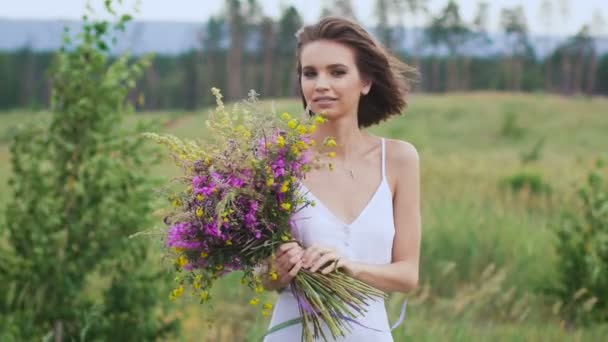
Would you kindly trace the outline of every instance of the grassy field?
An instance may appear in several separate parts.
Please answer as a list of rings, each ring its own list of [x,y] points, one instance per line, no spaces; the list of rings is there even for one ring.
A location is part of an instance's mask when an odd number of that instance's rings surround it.
[[[522,95],[495,93],[474,93],[437,96],[413,95],[407,113],[372,129],[375,134],[411,141],[421,154],[423,191],[423,245],[420,289],[408,296],[410,303],[406,324],[393,333],[397,341],[598,341],[608,336],[608,325],[584,329],[566,329],[552,308],[555,301],[540,294],[543,288],[555,281],[557,265],[553,245],[557,210],[571,197],[597,158],[606,156],[608,149],[608,99],[563,98],[546,95]],[[228,277],[217,287],[211,309],[187,302],[176,303],[173,315],[182,318],[183,330],[177,341],[255,341],[265,330],[269,321],[246,303],[250,294],[239,285],[236,277]],[[11,198],[5,185],[10,173],[8,142],[15,126],[37,119],[34,114],[17,111],[0,114],[0,205]],[[165,130],[183,137],[195,137],[203,131],[204,111],[197,113],[158,113],[142,115],[128,121],[158,119],[165,121]],[[504,178],[520,172],[537,173],[552,189],[551,196],[537,196],[528,192],[512,193],[499,186]],[[396,320],[404,295],[393,295],[388,303],[391,319]],[[299,101],[278,101],[278,111],[300,112]],[[169,177],[179,171],[168,161],[155,170],[156,174]],[[539,140],[544,142],[535,161],[522,164],[522,155],[530,154]],[[267,294],[267,300],[273,300],[273,294]]]

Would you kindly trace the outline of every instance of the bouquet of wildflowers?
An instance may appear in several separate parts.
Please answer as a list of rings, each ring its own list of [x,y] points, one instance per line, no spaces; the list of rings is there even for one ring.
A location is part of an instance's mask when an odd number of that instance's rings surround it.
[[[309,137],[325,119],[321,116],[299,120],[284,112],[280,117],[271,111],[261,110],[253,91],[247,101],[228,110],[224,105],[219,90],[213,88],[213,92],[217,100],[217,107],[206,123],[209,133],[205,141],[184,141],[172,136],[148,133],[147,136],[168,147],[175,162],[184,169],[184,174],[176,179],[182,188],[169,196],[173,208],[165,219],[168,229],[163,233],[169,255],[175,261],[179,286],[170,293],[172,299],[182,296],[185,291],[192,291],[203,303],[210,298],[210,291],[216,280],[229,272],[240,271],[244,274],[241,282],[256,292],[263,292],[261,276],[256,270],[274,255],[276,248],[281,244],[292,241],[292,217],[294,212],[312,204],[299,190],[299,181],[314,167],[320,167],[319,157],[313,153],[314,140]],[[284,324],[274,330],[293,324],[302,323],[304,340],[310,341],[321,336],[325,339],[322,323],[326,324],[333,337],[344,336],[349,331],[356,315],[365,311],[368,300],[386,295],[382,292],[339,271],[325,275],[302,269],[292,283],[291,289],[298,300],[301,318]],[[278,275],[271,264],[264,275],[276,280]],[[268,315],[272,305],[266,304],[262,313]],[[326,139],[325,145],[336,144],[332,139]],[[260,300],[255,296],[250,303],[256,305]]]

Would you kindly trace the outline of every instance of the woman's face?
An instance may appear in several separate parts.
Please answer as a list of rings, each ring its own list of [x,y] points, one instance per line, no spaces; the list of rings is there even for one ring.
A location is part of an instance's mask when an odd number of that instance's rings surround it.
[[[300,62],[302,67],[301,86],[304,97],[311,110],[316,113],[324,113],[330,120],[351,115],[357,116],[358,105],[360,96],[369,92],[371,84],[363,80],[356,65],[354,51],[349,47],[340,43],[328,40],[317,40],[304,45],[301,52]]]

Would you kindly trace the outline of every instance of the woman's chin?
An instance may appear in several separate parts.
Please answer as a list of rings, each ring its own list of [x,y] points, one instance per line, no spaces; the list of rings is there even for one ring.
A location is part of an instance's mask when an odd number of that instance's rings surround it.
[[[314,113],[322,115],[327,118],[332,118],[335,114],[335,110],[332,108],[316,108],[316,110],[313,110]]]

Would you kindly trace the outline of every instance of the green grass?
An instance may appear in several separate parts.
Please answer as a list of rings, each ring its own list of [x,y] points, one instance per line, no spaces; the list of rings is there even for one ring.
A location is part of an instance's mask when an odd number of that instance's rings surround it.
[[[552,228],[556,224],[555,210],[574,193],[573,185],[580,184],[596,158],[605,156],[608,139],[607,99],[564,98],[547,95],[531,95],[492,93],[474,93],[437,96],[413,94],[407,113],[371,129],[376,134],[409,141],[416,145],[421,155],[422,177],[423,241],[420,289],[411,295],[406,324],[395,332],[395,341],[547,341],[597,341],[608,335],[608,325],[573,330],[564,328],[558,316],[551,311],[552,300],[541,295],[541,289],[555,280],[556,267]],[[174,316],[183,318],[183,331],[176,341],[254,340],[263,334],[270,319],[261,316],[258,309],[247,304],[251,294],[239,285],[237,275],[221,281],[214,294],[213,307],[209,308],[185,301],[175,304]],[[140,120],[161,119],[164,123],[164,130],[184,138],[204,135],[205,110],[195,114],[163,112],[129,117],[128,126]],[[7,142],[15,125],[37,119],[30,112],[0,113],[0,205],[10,199],[5,184],[10,174]],[[523,170],[537,172],[553,189],[553,196],[546,198],[525,194],[512,194],[500,189],[501,179]],[[545,142],[537,161],[522,166],[519,155],[530,150],[544,136]],[[294,99],[276,101],[277,111],[301,112],[300,102]],[[178,174],[179,170],[168,161],[154,170],[155,175],[167,177]],[[389,303],[390,320],[396,320],[403,295],[393,295]],[[272,301],[275,295],[267,293],[266,300]]]

